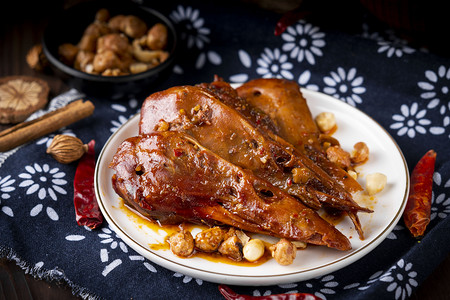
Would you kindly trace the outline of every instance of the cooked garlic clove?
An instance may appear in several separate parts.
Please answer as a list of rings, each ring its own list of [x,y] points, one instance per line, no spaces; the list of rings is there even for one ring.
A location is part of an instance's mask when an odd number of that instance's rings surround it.
[[[376,194],[380,192],[384,189],[387,182],[387,176],[381,173],[376,173],[370,174],[366,176],[366,189],[367,193],[371,196]]]
[[[245,259],[251,262],[255,261],[262,257],[264,253],[265,249],[264,243],[259,239],[251,239],[251,240],[247,242],[243,248],[243,254]]]
[[[336,125],[336,122],[334,114],[330,112],[322,112],[316,116],[315,120],[318,127],[321,132],[324,133],[331,131]]]

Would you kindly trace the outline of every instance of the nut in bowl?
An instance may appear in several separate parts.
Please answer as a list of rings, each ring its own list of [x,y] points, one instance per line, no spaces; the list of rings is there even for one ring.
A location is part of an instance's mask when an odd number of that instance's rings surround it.
[[[177,38],[176,31],[170,20],[160,13],[148,7],[143,7],[128,1],[113,2],[103,1],[88,1],[75,5],[64,11],[52,20],[45,31],[42,44],[44,52],[57,76],[59,76],[71,86],[87,94],[92,95],[118,98],[125,95],[139,93],[153,84],[159,79],[169,74],[176,54]]]

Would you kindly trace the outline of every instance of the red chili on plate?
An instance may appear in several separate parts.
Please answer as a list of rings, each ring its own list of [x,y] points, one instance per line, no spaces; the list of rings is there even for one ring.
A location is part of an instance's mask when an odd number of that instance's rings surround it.
[[[100,211],[95,194],[94,185],[95,159],[95,141],[91,140],[88,145],[88,150],[80,160],[75,174],[74,183],[74,204],[77,224],[81,226],[87,226],[92,229],[94,229],[102,224],[103,220],[103,217]]]
[[[433,150],[429,150],[418,162],[411,174],[411,178],[410,191],[405,210],[403,215],[405,224],[415,238],[423,235],[430,220],[432,191],[433,177],[436,158],[436,152]]]

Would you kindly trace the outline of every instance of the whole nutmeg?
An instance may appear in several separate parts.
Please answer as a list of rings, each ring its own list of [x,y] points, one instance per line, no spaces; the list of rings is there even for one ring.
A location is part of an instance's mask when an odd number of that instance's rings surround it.
[[[64,164],[68,164],[77,160],[81,158],[88,149],[88,145],[83,143],[81,140],[75,137],[67,135],[56,135],[53,139],[51,145],[47,148],[46,153],[50,154],[53,158],[59,162]]]

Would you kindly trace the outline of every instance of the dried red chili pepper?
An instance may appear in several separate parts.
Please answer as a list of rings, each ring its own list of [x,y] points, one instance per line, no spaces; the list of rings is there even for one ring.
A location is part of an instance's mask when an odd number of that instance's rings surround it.
[[[293,10],[295,11],[290,11],[282,15],[282,16],[276,24],[274,33],[276,37],[277,36],[281,35],[287,28],[288,27],[292,25],[299,20],[302,19],[309,14],[309,13],[305,11]]]
[[[103,217],[100,211],[95,194],[94,185],[95,159],[95,141],[91,140],[88,145],[88,150],[80,160],[74,178],[74,203],[77,223],[81,226],[87,226],[92,229],[97,227],[103,223]]]
[[[235,293],[232,289],[225,285],[219,285],[219,290],[226,300],[289,300],[320,300],[322,299],[311,294],[305,293],[301,293],[277,294],[265,296],[252,296]]]
[[[405,210],[403,215],[405,224],[414,237],[419,237],[423,235],[427,226],[430,222],[431,204],[432,192],[433,176],[436,158],[436,152],[433,150],[429,150],[419,161],[413,170],[411,174],[410,187],[410,191]]]

